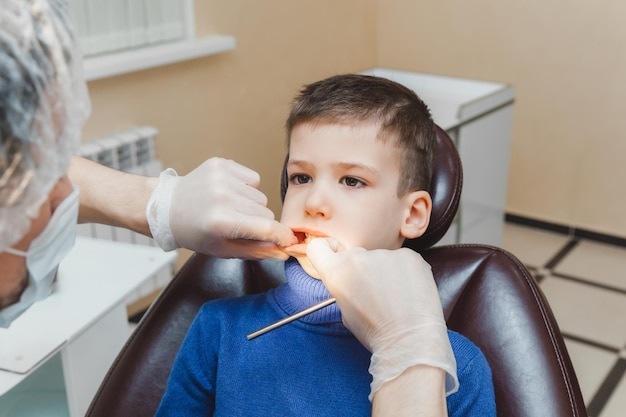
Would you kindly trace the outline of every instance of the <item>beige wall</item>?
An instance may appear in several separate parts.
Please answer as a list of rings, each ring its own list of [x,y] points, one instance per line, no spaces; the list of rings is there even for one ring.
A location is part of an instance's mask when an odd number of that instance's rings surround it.
[[[320,0],[314,1],[268,0],[261,2],[237,0],[196,0],[198,34],[224,33],[236,36],[238,49],[221,55],[89,83],[94,111],[85,128],[85,139],[133,126],[147,124],[160,128],[156,151],[165,164],[184,174],[209,156],[218,155],[234,159],[260,172],[263,179],[262,190],[269,196],[271,208],[279,215],[278,180],[284,149],[283,124],[290,100],[302,84],[339,72],[356,71],[377,65],[424,72],[511,83],[517,92],[507,206],[508,212],[626,237],[626,180],[626,142],[620,135],[626,131],[626,118],[621,117],[622,102],[626,102],[626,54],[624,48],[626,29],[620,20],[626,15],[626,3],[616,0],[602,2],[543,0],[521,2],[438,0]]]
[[[512,213],[624,237],[626,233],[626,120],[623,115],[626,102],[626,27],[622,24],[626,11],[626,2],[615,0],[592,2],[581,0],[530,0],[522,2],[479,0],[469,2],[461,0],[428,1],[380,0],[378,14],[379,65],[408,70],[511,83],[516,90],[507,210]]]

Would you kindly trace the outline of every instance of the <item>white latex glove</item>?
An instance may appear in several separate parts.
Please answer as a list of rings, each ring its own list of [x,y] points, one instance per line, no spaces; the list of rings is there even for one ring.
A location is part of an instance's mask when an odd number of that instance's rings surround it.
[[[357,248],[342,251],[338,242],[331,239],[315,239],[308,245],[307,256],[330,292],[336,298],[345,325],[372,354],[369,370],[373,377],[369,400],[383,384],[399,376],[410,367],[417,365],[427,365],[443,369],[446,373],[446,395],[456,392],[458,388],[455,359],[449,340],[440,299],[430,266],[418,253],[406,248],[395,250],[368,250]]]
[[[211,158],[200,165],[186,176],[178,176],[174,170],[168,169],[161,173],[158,184],[153,192],[146,209],[149,226],[154,239],[166,251],[182,247],[203,253],[225,258],[261,259],[266,258],[283,260],[288,257],[279,247],[297,243],[297,239],[288,227],[275,221],[273,212],[266,207],[267,198],[258,188],[261,179],[256,172],[233,161],[220,158]]]

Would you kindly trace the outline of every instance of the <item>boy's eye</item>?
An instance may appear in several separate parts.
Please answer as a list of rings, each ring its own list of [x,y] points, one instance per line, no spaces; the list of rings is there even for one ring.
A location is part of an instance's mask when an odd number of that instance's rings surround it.
[[[341,183],[349,187],[354,187],[358,188],[366,185],[364,182],[354,177],[346,176],[348,177],[344,177],[341,179]]]
[[[289,177],[289,179],[290,183],[298,185],[301,184],[305,184],[311,182],[311,177],[305,174],[294,174]]]

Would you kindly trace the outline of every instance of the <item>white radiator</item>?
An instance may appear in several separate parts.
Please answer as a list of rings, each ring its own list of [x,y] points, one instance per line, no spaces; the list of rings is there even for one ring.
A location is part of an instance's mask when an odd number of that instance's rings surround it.
[[[78,155],[112,168],[130,173],[149,176],[158,176],[163,169],[162,162],[156,159],[155,144],[155,139],[158,133],[157,129],[153,127],[134,127],[126,130],[91,140],[81,145]],[[77,235],[149,246],[157,246],[152,239],[138,233],[122,228],[97,224],[85,223],[78,226]],[[130,304],[164,287],[172,278],[175,265],[171,266],[160,271],[126,299],[126,303]]]

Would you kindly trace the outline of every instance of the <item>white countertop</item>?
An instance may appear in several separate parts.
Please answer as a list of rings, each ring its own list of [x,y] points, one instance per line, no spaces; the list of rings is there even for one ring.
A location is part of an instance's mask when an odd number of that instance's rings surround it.
[[[5,393],[24,379],[49,357],[58,352],[62,347],[91,326],[97,320],[116,306],[124,302],[125,297],[158,271],[174,262],[177,256],[176,252],[163,252],[160,248],[81,237],[77,237],[76,245],[60,265],[55,289],[49,297],[35,304],[21,316],[7,329],[0,329],[0,395]]]

